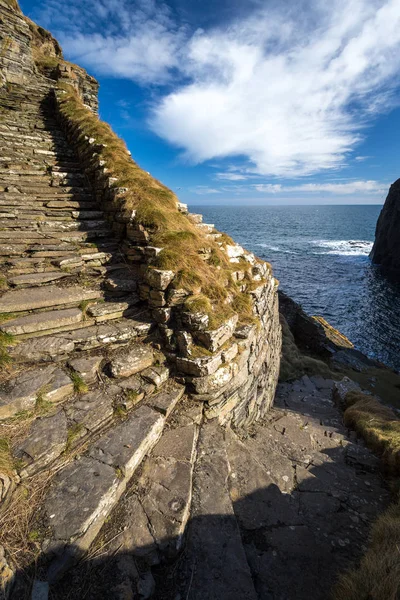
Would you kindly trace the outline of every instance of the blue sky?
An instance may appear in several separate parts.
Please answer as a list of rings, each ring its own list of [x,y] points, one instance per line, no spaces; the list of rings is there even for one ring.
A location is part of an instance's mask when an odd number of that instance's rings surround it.
[[[400,0],[218,0],[171,0],[167,3],[151,0],[19,0],[23,12],[53,33],[62,44],[65,58],[83,66],[100,81],[100,115],[123,137],[137,162],[191,204],[286,204],[383,203],[390,183],[400,176],[400,76]]]

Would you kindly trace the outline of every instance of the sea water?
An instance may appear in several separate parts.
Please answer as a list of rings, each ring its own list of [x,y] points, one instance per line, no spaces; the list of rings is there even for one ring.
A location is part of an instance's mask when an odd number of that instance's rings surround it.
[[[204,222],[215,224],[216,228],[229,234],[237,242],[272,264],[275,276],[280,280],[280,288],[302,305],[306,313],[322,316],[343,333],[364,353],[400,370],[400,284],[389,280],[370,260],[369,256],[373,243],[376,223],[381,207],[376,205],[322,206],[191,206],[190,211],[204,214]]]

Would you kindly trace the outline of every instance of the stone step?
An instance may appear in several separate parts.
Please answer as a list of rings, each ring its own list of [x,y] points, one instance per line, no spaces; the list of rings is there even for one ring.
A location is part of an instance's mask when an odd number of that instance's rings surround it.
[[[126,411],[136,409],[139,402],[146,401],[151,407],[153,402],[148,400],[154,390],[154,386],[148,385],[141,377],[137,377],[137,395],[134,401],[130,400],[119,387],[99,384],[92,390],[85,393],[75,391],[75,396],[61,407],[49,408],[50,414],[35,419],[30,427],[26,436],[14,449],[13,455],[18,459],[20,477],[25,478],[33,475],[44,468],[57,469],[61,460],[65,464],[68,460],[68,453],[93,443],[99,436],[105,434],[105,429],[117,424],[121,419],[115,411],[116,406],[124,406]],[[84,358],[72,359],[69,363],[69,368],[73,369],[71,377],[78,375],[83,382],[89,384],[96,383],[103,358],[100,354]]]
[[[28,287],[46,284],[69,276],[68,273],[57,271],[49,272],[43,273],[34,273],[26,274],[15,276],[8,278],[8,282],[11,286],[16,287]]]
[[[88,192],[84,194],[80,193],[78,196],[73,193],[67,193],[63,191],[60,192],[59,188],[49,188],[49,193],[45,195],[41,194],[26,194],[6,192],[0,192],[0,201],[7,201],[5,202],[15,201],[20,202],[23,207],[23,202],[32,203],[46,203],[45,205],[52,208],[58,205],[51,206],[50,202],[62,202],[71,201],[75,203],[71,207],[79,208],[81,206],[81,202],[88,202],[93,203],[93,194]]]
[[[79,231],[83,232],[95,230],[105,230],[109,225],[104,219],[98,220],[88,219],[84,220],[70,219],[69,221],[66,219],[62,221],[50,221],[44,220],[38,223],[39,230],[45,233],[50,233],[58,231],[60,232],[65,231]]]
[[[55,364],[47,366],[29,370],[22,373],[0,385],[0,420],[7,419],[23,411],[30,411],[34,409],[38,401],[59,402],[69,396],[73,393],[73,383],[69,376]]]
[[[74,351],[88,351],[103,347],[109,347],[125,346],[132,341],[147,336],[151,330],[153,323],[147,314],[144,312],[140,314],[136,313],[129,318],[123,318],[110,322],[94,325],[94,320],[76,324],[74,329],[72,325],[66,326],[66,330],[58,333],[44,331],[26,335],[28,339],[24,339],[25,335],[19,336],[23,340],[15,346],[10,348],[9,352],[12,357],[21,361],[51,361],[56,356],[63,356]]]
[[[56,557],[49,569],[48,578],[50,582],[56,581],[72,566],[89,547],[126,488],[136,469],[159,440],[166,422],[166,417],[151,407],[151,398],[149,403],[143,404],[129,416],[127,420],[115,426],[92,444],[86,453],[57,473],[54,478],[44,504],[44,510],[52,536],[45,543],[44,551]],[[170,395],[170,404],[172,409],[183,393],[183,388],[177,393],[175,389]]]
[[[86,195],[90,194],[90,190],[88,187],[62,186],[48,186],[29,184],[17,183],[19,184],[10,184],[10,186],[16,187],[20,193],[30,195],[40,196],[45,199],[50,196],[60,196],[68,193],[73,195],[76,199],[76,196],[81,194]]]
[[[42,287],[8,291],[0,297],[0,313],[12,313],[65,305],[77,305],[82,301],[100,298],[102,297],[102,292],[98,290],[92,290],[76,286],[62,288],[53,285]]]
[[[202,426],[200,433],[198,447],[198,457],[194,472],[191,517],[188,527],[187,542],[184,554],[179,565],[180,571],[174,597],[186,598],[190,595],[191,600],[202,600],[209,597],[225,600],[239,599],[244,600],[258,600],[232,504],[227,483],[229,476],[229,467],[225,447],[223,430],[215,420]]]
[[[24,334],[28,334],[39,331],[45,331],[76,324],[82,322],[83,318],[83,312],[78,308],[35,313],[9,320],[0,325],[0,330],[7,333],[18,336]]]
[[[173,414],[173,422],[167,424],[158,443],[154,446],[150,454],[144,460],[138,480],[134,487],[124,494],[110,516],[109,522],[104,525],[100,533],[100,537],[108,550],[108,555],[128,555],[135,560],[139,560],[143,568],[158,564],[168,557],[168,561],[174,560],[184,544],[184,536],[191,509],[193,470],[196,458],[199,429],[202,419],[202,406],[198,403],[180,402]],[[132,597],[137,597],[133,591]]]

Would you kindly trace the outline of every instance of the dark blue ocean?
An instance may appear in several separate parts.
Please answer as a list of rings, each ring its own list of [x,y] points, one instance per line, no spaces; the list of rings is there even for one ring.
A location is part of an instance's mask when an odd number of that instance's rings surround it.
[[[400,370],[400,285],[387,280],[368,258],[373,242],[376,223],[381,206],[265,206],[261,207],[191,206],[190,211],[204,214],[204,222],[215,224],[216,228],[229,234],[239,243],[273,265],[275,275],[280,281],[280,288],[302,305],[306,312],[313,315],[321,315],[350,339],[359,350]]]

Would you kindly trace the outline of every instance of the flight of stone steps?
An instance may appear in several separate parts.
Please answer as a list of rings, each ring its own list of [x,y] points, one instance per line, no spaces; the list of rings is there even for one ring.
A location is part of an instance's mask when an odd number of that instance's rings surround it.
[[[11,449],[18,464],[18,477],[26,486],[35,485],[35,477],[44,471],[54,474],[39,516],[46,531],[42,547],[48,556],[58,556],[60,560],[52,565],[54,577],[61,575],[91,543],[143,458],[159,439],[168,417],[183,396],[184,387],[172,380],[164,357],[152,340],[152,321],[137,295],[137,275],[118,252],[118,242],[95,202],[95,197],[74,153],[54,119],[48,84],[44,78],[32,87],[8,86],[0,95],[0,334],[12,360],[9,366],[2,365],[0,383],[0,437],[9,432],[18,431]],[[5,501],[16,483],[3,477],[0,498]],[[21,427],[25,435],[17,435]]]
[[[0,93],[0,334],[6,340],[12,363],[2,366],[0,381],[0,438],[10,434],[18,477],[0,474],[0,505],[6,509],[19,485],[30,492],[47,477],[42,499],[30,524],[41,551],[13,584],[11,598],[36,600],[49,597],[58,599],[115,600],[155,598],[159,600],[304,600],[310,596],[323,600],[339,571],[361,552],[371,521],[387,502],[388,494],[381,482],[377,460],[345,429],[331,395],[336,383],[314,378],[279,386],[274,409],[261,421],[238,433],[214,420],[204,420],[202,402],[188,397],[180,379],[173,378],[153,329],[153,323],[137,292],[137,275],[133,264],[127,264],[75,154],[54,117],[49,81],[40,78],[33,87],[11,85]],[[67,577],[61,577],[75,564]]]
[[[346,393],[356,385],[349,380],[341,382],[305,376],[300,380],[278,386],[274,407],[263,420],[244,430],[236,431],[220,426],[217,420],[203,421],[200,404],[183,398],[170,418],[160,438],[137,471],[103,526],[85,559],[51,589],[51,598],[62,600],[81,598],[88,600],[183,600],[309,600],[311,594],[317,600],[329,598],[337,577],[363,554],[371,523],[388,503],[390,495],[381,476],[379,461],[343,423],[339,405]],[[59,495],[53,501],[54,511],[66,512]],[[72,528],[65,518],[61,526]],[[72,494],[66,489],[66,499]]]

